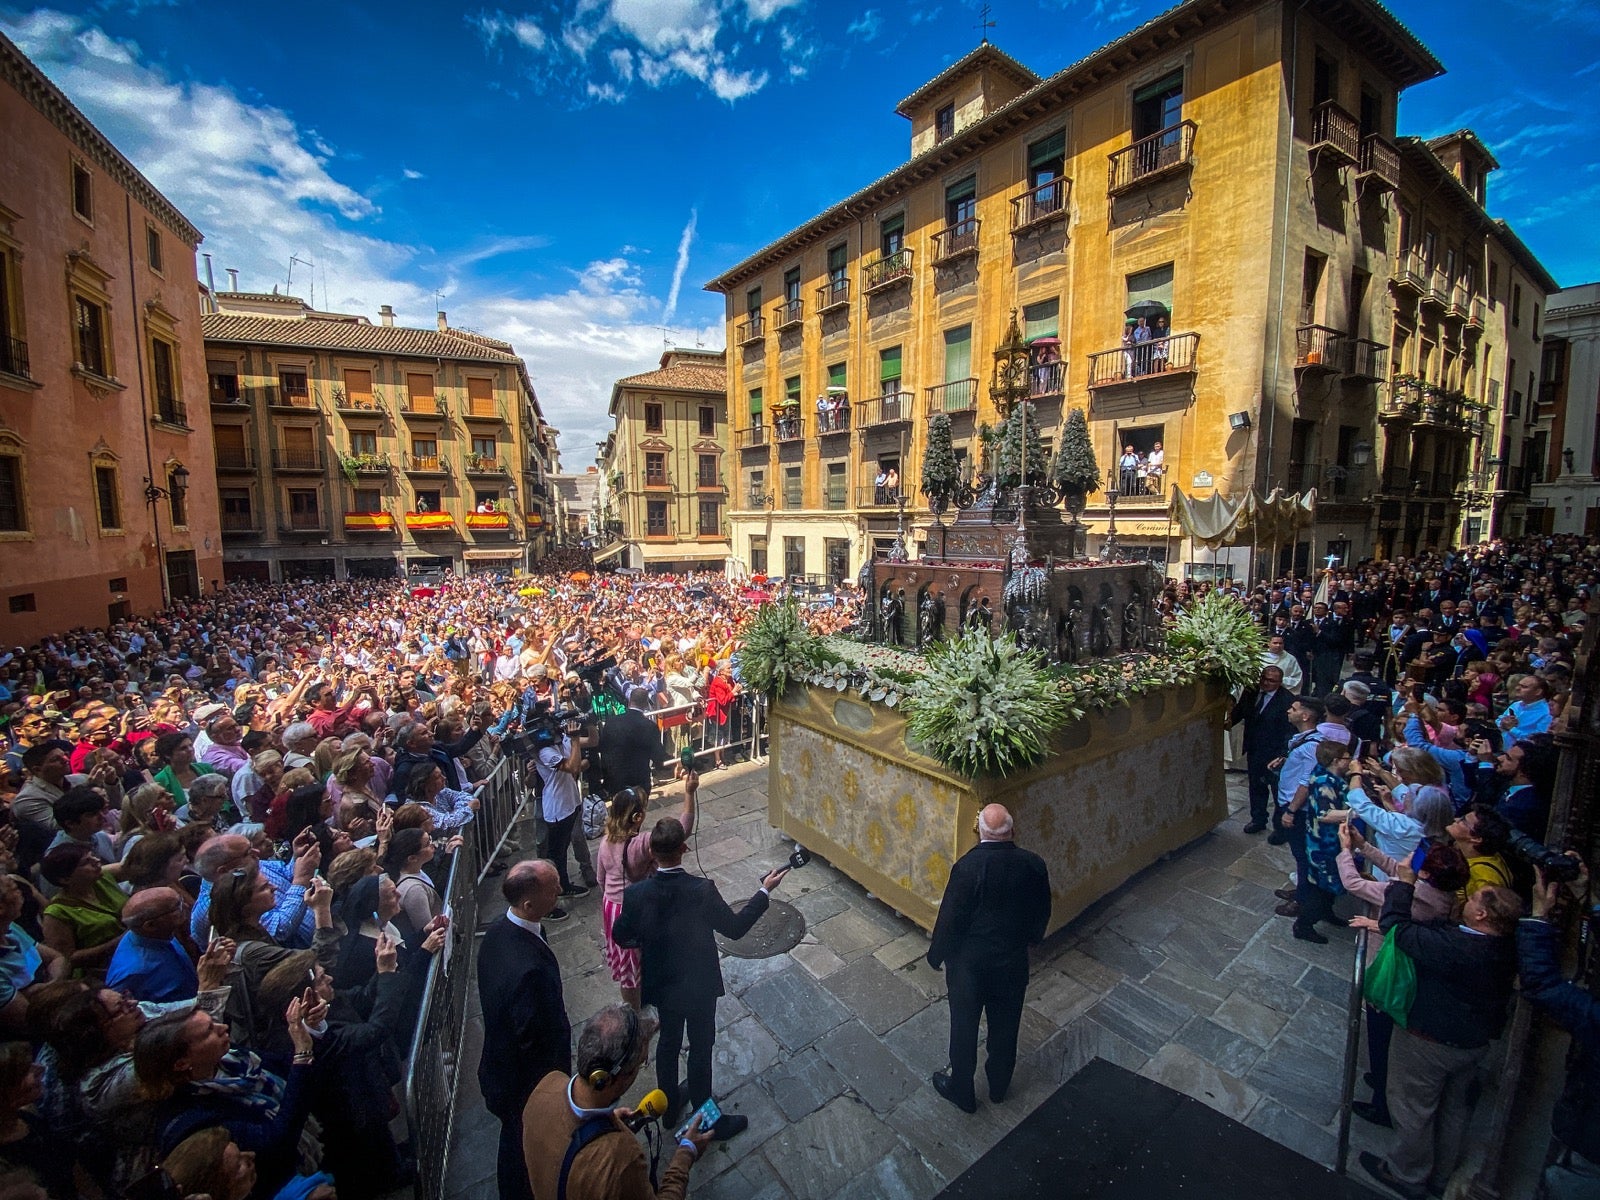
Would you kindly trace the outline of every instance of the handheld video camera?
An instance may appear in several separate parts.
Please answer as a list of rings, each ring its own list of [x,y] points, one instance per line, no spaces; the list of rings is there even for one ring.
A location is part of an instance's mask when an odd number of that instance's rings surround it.
[[[1581,861],[1547,846],[1521,831],[1513,829],[1506,848],[1542,873],[1548,883],[1566,883],[1577,879],[1581,870]]]

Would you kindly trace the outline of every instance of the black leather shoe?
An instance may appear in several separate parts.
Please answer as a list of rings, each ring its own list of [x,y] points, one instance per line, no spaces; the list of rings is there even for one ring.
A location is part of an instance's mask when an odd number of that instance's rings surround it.
[[[997,1090],[991,1087],[989,1097],[992,1103],[1003,1103],[1008,1093],[1008,1088],[1002,1088]]]
[[[1313,927],[1304,927],[1297,922],[1293,930],[1293,935],[1296,939],[1324,945],[1328,944],[1329,939]]]
[[[1251,821],[1244,826],[1242,832],[1247,835],[1257,835],[1266,832],[1266,824],[1263,822]]]
[[[1360,1164],[1374,1178],[1378,1180],[1407,1200],[1425,1200],[1428,1194],[1426,1186],[1408,1184],[1396,1177],[1385,1160],[1377,1155],[1363,1150],[1359,1155]]]
[[[748,1129],[749,1121],[746,1116],[736,1114],[724,1113],[712,1127],[713,1140],[726,1141]]]
[[[1288,885],[1274,891],[1274,895],[1278,898],[1285,901],[1293,901],[1297,899],[1297,889],[1295,885]]]
[[[1352,1114],[1367,1122],[1386,1128],[1393,1128],[1393,1123],[1388,1113],[1370,1101],[1358,1101],[1352,1103],[1351,1108]]]
[[[1275,907],[1274,911],[1276,915],[1293,918],[1298,918],[1299,914],[1299,906],[1297,902],[1293,900],[1288,900]]]
[[[977,1110],[977,1103],[975,1097],[961,1097],[956,1093],[954,1081],[949,1071],[941,1071],[932,1075],[931,1081],[937,1093],[956,1107],[969,1114],[974,1114]]]

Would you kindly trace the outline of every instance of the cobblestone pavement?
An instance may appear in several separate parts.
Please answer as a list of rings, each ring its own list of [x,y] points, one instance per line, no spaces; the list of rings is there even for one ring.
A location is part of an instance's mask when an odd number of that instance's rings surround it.
[[[978,1071],[979,1112],[967,1117],[937,1096],[927,1078],[946,1063],[948,1012],[943,976],[927,967],[925,934],[819,860],[789,875],[776,893],[806,916],[807,935],[792,951],[767,960],[722,959],[729,994],[719,1006],[714,1082],[722,1108],[749,1116],[749,1132],[713,1147],[693,1171],[691,1193],[706,1200],[823,1200],[830,1197],[925,1200],[977,1159],[1085,1063],[1097,1055],[1186,1093],[1318,1162],[1333,1164],[1353,934],[1332,928],[1328,946],[1294,941],[1288,920],[1273,917],[1273,889],[1283,885],[1292,864],[1287,851],[1241,834],[1244,777],[1229,774],[1229,820],[1106,897],[1036,950],[1014,1084],[1004,1104],[989,1103]],[[766,764],[744,764],[703,777],[700,826],[686,866],[711,877],[736,905],[789,849],[767,822]],[[497,1122],[482,1107],[474,1080],[482,1036],[474,989],[447,1190],[450,1200],[493,1198]],[[597,891],[573,904],[571,921],[549,927],[574,1025],[619,996],[603,961]],[[1384,1149],[1384,1133],[1356,1121],[1352,1149]],[[491,879],[484,923],[504,908]],[[657,806],[675,811],[682,794],[669,792]],[[629,1101],[655,1085],[643,1075]]]

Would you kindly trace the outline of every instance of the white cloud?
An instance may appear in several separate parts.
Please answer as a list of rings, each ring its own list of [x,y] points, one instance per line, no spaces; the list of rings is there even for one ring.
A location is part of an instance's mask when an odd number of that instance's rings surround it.
[[[485,11],[466,18],[469,25],[477,29],[487,44],[492,47],[502,38],[508,38],[530,50],[537,51],[544,49],[549,39],[542,29],[530,16],[509,16],[503,11],[490,12]]]
[[[625,84],[632,81],[634,71],[633,56],[628,49],[619,47],[610,51],[608,57],[614,71],[619,79]]]
[[[614,379],[650,368],[659,359],[661,301],[647,290],[634,249],[599,258],[578,271],[564,290],[529,296],[471,270],[491,257],[539,249],[546,240],[536,233],[490,239],[452,256],[375,236],[369,227],[378,210],[369,200],[334,174],[334,161],[314,149],[312,135],[283,110],[248,104],[227,88],[173,79],[147,60],[135,43],[113,41],[80,17],[44,10],[0,22],[0,26],[205,235],[218,272],[237,267],[243,288],[265,290],[285,282],[290,256],[316,261],[314,274],[296,270],[295,291],[313,299],[302,280],[313,280],[318,308],[374,315],[381,304],[393,304],[401,324],[432,327],[436,290],[444,293],[451,321],[512,342],[528,363],[544,412],[562,432],[567,462],[581,470],[611,425],[605,411]],[[719,320],[692,331],[689,338],[721,345]]]
[[[881,13],[875,9],[867,9],[847,26],[847,34],[858,37],[865,42],[870,42],[876,39],[881,30],[882,22]]]
[[[697,219],[697,210],[691,209],[689,217],[680,237],[675,265],[662,319],[670,322],[675,315],[682,283],[688,266],[691,246],[696,231]]]
[[[406,180],[419,180],[426,177],[422,172],[409,168],[404,168],[401,173]]]

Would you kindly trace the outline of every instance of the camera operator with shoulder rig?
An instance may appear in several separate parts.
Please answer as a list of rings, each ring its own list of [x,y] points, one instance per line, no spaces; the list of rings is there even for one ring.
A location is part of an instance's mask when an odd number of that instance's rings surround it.
[[[1543,1196],[1559,1199],[1600,1196],[1600,1000],[1562,975],[1560,926],[1551,918],[1561,898],[1562,878],[1571,882],[1584,908],[1582,918],[1592,923],[1600,920],[1588,891],[1588,872],[1577,853],[1559,856],[1574,861],[1563,870],[1552,871],[1540,866],[1532,900],[1532,916],[1519,922],[1517,937],[1519,969],[1523,994],[1534,1006],[1572,1035],[1565,1086],[1552,1116],[1552,1128],[1564,1151],[1545,1171]]]
[[[541,809],[548,831],[547,855],[557,868],[563,897],[580,897],[588,894],[589,887],[570,882],[567,869],[567,855],[573,840],[573,830],[581,809],[581,793],[579,779],[586,767],[584,751],[598,743],[598,733],[586,726],[583,714],[574,709],[560,709],[542,716],[532,732],[541,787]]]

